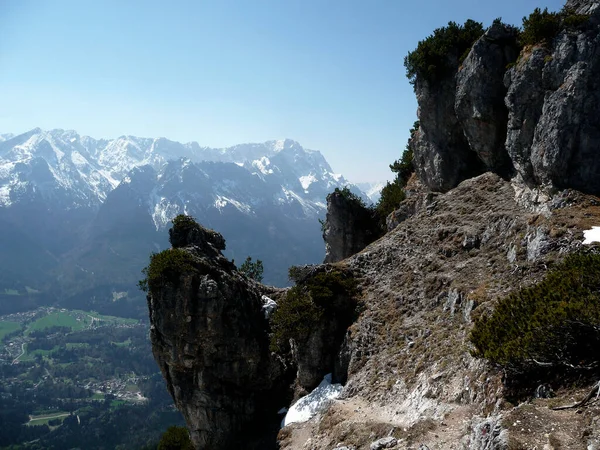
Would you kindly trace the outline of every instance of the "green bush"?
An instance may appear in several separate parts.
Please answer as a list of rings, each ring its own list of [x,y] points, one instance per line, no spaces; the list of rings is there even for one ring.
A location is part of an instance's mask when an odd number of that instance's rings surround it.
[[[474,347],[473,355],[490,361],[506,369],[508,373],[519,376],[538,371],[541,367],[547,376],[560,371],[596,367],[600,362],[600,270],[600,255],[590,254],[572,254],[552,270],[543,281],[532,287],[520,289],[500,301],[491,316],[477,319],[469,337]]]
[[[182,214],[175,217],[172,221],[173,225],[169,230],[169,241],[173,247],[181,247],[186,245],[186,238],[191,231],[200,231],[201,228],[199,224],[193,217]]]
[[[348,201],[364,208],[368,208],[363,199],[355,194],[346,186],[341,189],[336,187],[333,194],[337,194],[342,196]]]
[[[413,85],[418,78],[433,82],[456,70],[459,60],[472,46],[475,41],[484,34],[483,24],[469,19],[462,26],[450,21],[447,26],[436,29],[433,34],[418,43],[417,48],[405,57],[404,62],[407,77]]]
[[[166,283],[176,283],[182,273],[186,273],[194,271],[193,259],[191,255],[183,249],[174,248],[162,251],[158,253],[152,253],[150,257],[150,262],[148,266],[142,270],[144,278],[138,282],[138,287],[145,292],[151,291],[161,286]]]
[[[376,206],[376,211],[382,222],[384,227],[387,216],[392,212],[397,209],[399,205],[406,197],[404,190],[409,178],[415,170],[413,161],[414,157],[412,144],[420,125],[419,121],[415,121],[410,131],[409,138],[404,152],[401,158],[389,166],[392,172],[396,174],[395,181],[387,183],[382,190],[380,198]]]
[[[589,22],[590,16],[588,15],[577,14],[573,11],[566,9],[562,10],[563,18],[563,27],[573,29],[578,29]]]
[[[381,220],[384,222],[388,215],[397,209],[402,201],[405,200],[406,196],[403,188],[398,178],[392,182],[388,182],[382,189],[380,198],[376,206],[376,209]]]
[[[560,13],[548,12],[547,7],[543,11],[537,7],[528,17],[523,17],[523,29],[520,36],[520,41],[522,45],[550,44],[559,32],[561,28],[561,17]]]
[[[280,351],[285,350],[290,339],[294,339],[297,343],[304,344],[318,323],[324,321],[328,323],[333,320],[337,321],[343,328],[349,326],[353,321],[357,313],[357,303],[354,298],[356,294],[356,281],[351,275],[338,269],[321,272],[306,278],[287,292],[285,297],[280,301],[272,317],[271,351]],[[300,268],[293,272],[290,268],[290,276],[299,275]]]
[[[405,187],[410,177],[415,170],[413,161],[414,157],[412,144],[415,137],[415,133],[420,129],[420,122],[416,120],[409,132],[409,138],[403,153],[401,159],[397,160],[389,166],[392,172],[396,174],[399,183],[401,187]]]
[[[253,279],[258,282],[262,282],[264,269],[262,261],[257,259],[254,263],[249,255],[241,266],[240,265],[239,271],[248,277]]]
[[[188,430],[184,427],[174,426],[170,426],[163,434],[156,450],[194,450],[194,447],[191,441]]]

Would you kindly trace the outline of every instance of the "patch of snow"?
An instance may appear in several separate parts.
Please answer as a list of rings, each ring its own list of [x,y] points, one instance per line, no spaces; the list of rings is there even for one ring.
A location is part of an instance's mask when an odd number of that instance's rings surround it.
[[[277,308],[277,304],[275,301],[268,297],[264,295],[262,295],[261,299],[263,303],[262,310],[264,315],[267,320],[275,310]]]
[[[227,204],[227,200],[220,196],[217,196],[217,199],[216,199],[214,204],[217,209],[222,210]]]
[[[379,181],[377,182],[370,182],[356,183],[356,185],[361,191],[365,193],[369,200],[374,203],[377,203],[381,196],[381,191],[388,181]]]
[[[87,168],[88,165],[89,167],[89,163],[78,151],[74,151],[71,155],[71,159],[75,165],[78,169],[82,169]]]
[[[151,194],[150,207],[150,211],[156,230],[164,229],[171,221],[175,217],[179,214],[181,210],[178,204],[172,203],[166,198],[158,195],[153,191]]]
[[[273,149],[275,152],[279,152],[284,149],[285,144],[285,140],[276,140],[273,145]]]
[[[330,401],[336,398],[341,394],[343,387],[339,384],[331,384],[332,374],[327,374],[317,388],[316,388],[308,395],[300,399],[292,405],[282,421],[282,426],[286,426],[292,423],[301,423],[307,421],[319,412],[325,409],[328,405]]]
[[[272,174],[274,170],[268,167],[271,163],[268,157],[265,156],[261,158],[252,162],[252,166],[257,168],[260,172],[266,175],[267,174]]]
[[[9,206],[11,205],[10,194],[10,190],[9,185],[3,185],[5,186],[0,186],[0,206]]]
[[[215,207],[221,211],[227,204],[231,204],[240,211],[246,214],[252,214],[253,212],[252,207],[249,205],[227,197],[217,195],[214,203]]]
[[[589,230],[587,230],[583,231],[584,236],[585,240],[584,238],[583,244],[590,244],[594,242],[600,242],[600,226],[594,226]]]
[[[317,181],[316,177],[312,174],[309,175],[300,177],[299,180],[305,192],[312,183]]]

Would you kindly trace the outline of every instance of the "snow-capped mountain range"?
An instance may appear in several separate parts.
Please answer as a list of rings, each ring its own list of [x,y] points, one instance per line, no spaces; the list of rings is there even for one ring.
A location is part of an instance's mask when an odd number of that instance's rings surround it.
[[[223,149],[203,147],[194,142],[183,144],[163,138],[144,138],[125,136],[110,140],[82,136],[74,131],[35,129],[20,135],[0,134],[0,246],[3,256],[0,260],[0,291],[28,287],[43,291],[56,290],[58,298],[76,298],[75,305],[92,298],[112,297],[111,292],[131,291],[151,252],[168,247],[166,228],[177,214],[187,213],[204,225],[221,232],[227,240],[227,256],[241,263],[248,255],[264,261],[266,282],[287,285],[287,270],[290,265],[320,262],[325,254],[318,218],[325,218],[327,193],[349,184],[344,177],[334,173],[320,152],[305,149],[294,140],[279,140],[256,144],[243,144]],[[357,187],[351,186],[356,193],[364,195]],[[102,306],[88,304],[97,310]]]
[[[0,207],[9,206],[24,196],[36,194],[65,208],[97,207],[104,202],[108,194],[122,182],[128,182],[128,175],[133,169],[149,166],[157,172],[159,180],[169,161],[181,159],[190,163],[211,162],[234,163],[266,184],[280,187],[270,192],[279,203],[298,201],[310,215],[324,209],[324,197],[336,187],[349,184],[342,176],[334,173],[320,152],[307,150],[291,139],[271,141],[260,144],[244,144],[222,149],[202,147],[196,142],[182,144],[163,138],[154,139],[124,136],[112,140],[96,139],[60,129],[48,131],[35,129],[17,136],[6,134],[0,136]],[[263,201],[266,199],[249,199],[249,204],[232,197],[231,190],[236,181],[227,179],[213,183],[212,203],[218,208],[231,204],[246,212],[252,212],[252,201]],[[155,216],[157,227],[166,225],[161,207],[168,199],[154,194],[148,206]],[[244,193],[243,185],[238,193]]]

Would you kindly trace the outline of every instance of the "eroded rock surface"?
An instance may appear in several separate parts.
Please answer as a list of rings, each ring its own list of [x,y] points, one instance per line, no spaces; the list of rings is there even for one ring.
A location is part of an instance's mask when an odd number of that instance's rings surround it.
[[[219,253],[225,246],[221,234],[200,227],[171,235],[172,242],[193,257],[193,270],[184,271],[175,281],[166,281],[152,288],[148,298],[153,352],[177,407],[185,417],[195,447],[199,449],[268,448],[274,446],[278,420],[276,412],[286,402],[284,376],[284,367],[278,359],[271,356],[269,350],[268,325],[263,309],[263,301],[257,286],[237,272],[234,265]]]
[[[447,191],[465,179],[489,170],[504,176],[517,176],[528,184],[562,188],[570,187],[592,194],[600,194],[600,120],[600,2],[593,0],[568,2],[566,7],[580,14],[589,14],[589,20],[576,26],[567,24],[551,43],[524,47],[518,57],[514,29],[496,23],[476,42],[465,60],[455,73],[433,83],[417,79],[415,85],[421,125],[414,147],[416,172],[421,180],[433,191]]]
[[[542,279],[551,265],[582,246],[583,230],[600,221],[600,199],[568,190],[546,199],[544,208],[522,201],[523,188],[490,172],[464,182],[399,223],[395,229],[344,262],[360,281],[365,309],[349,330],[343,347],[348,361],[348,379],[341,397],[323,415],[306,424],[288,427],[279,434],[283,450],[345,447],[368,450],[375,439],[388,436],[396,439],[398,450],[416,449],[423,445],[431,450],[452,449],[473,449],[540,448],[552,444],[556,448],[585,448],[597,431],[592,420],[599,412],[596,405],[579,414],[575,411],[552,411],[549,406],[572,402],[588,392],[584,389],[566,390],[553,399],[537,399],[517,407],[505,402],[501,372],[470,355],[469,333],[474,318],[492,309],[497,301],[518,286],[530,285]]]
[[[498,23],[491,26],[480,40],[476,42],[457,74],[456,98],[454,108],[470,147],[487,169],[507,175],[511,170],[510,158],[504,147],[506,136],[508,110],[503,102],[506,92],[503,80],[503,76],[506,66],[516,60],[518,55],[516,30]]]
[[[323,232],[323,237],[325,242],[326,252],[324,263],[330,263],[339,261],[358,252],[379,237],[383,233],[372,211],[354,199],[348,197],[337,190],[327,196],[327,214]]]

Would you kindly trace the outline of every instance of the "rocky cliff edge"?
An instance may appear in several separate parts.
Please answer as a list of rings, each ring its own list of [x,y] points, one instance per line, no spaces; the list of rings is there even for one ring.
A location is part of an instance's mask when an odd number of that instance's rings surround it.
[[[420,77],[415,80],[415,91],[419,106],[420,128],[414,143],[415,164],[419,178],[433,191],[447,191],[465,179],[489,171],[508,177],[516,176],[529,185],[563,188],[575,188],[587,193],[600,194],[600,160],[597,156],[600,142],[600,2],[582,1],[567,1],[565,9],[575,14],[590,16],[576,25],[565,25],[552,41],[519,47],[517,43],[517,29],[498,22],[491,26],[474,45],[462,63],[457,60],[448,63],[455,69],[433,82]]]

